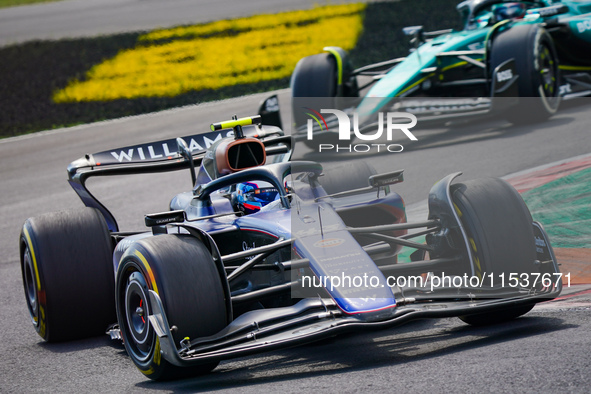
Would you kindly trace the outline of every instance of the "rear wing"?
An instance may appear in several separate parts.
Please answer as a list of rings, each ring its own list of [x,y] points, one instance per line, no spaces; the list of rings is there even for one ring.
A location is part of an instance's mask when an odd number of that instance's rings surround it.
[[[182,138],[186,143],[191,154],[192,163],[179,152],[176,138],[119,148],[87,155],[74,161],[67,167],[68,177],[68,182],[86,206],[96,208],[103,214],[110,232],[118,232],[119,228],[115,219],[108,209],[93,196],[87,188],[85,184],[88,178],[96,176],[126,175],[167,172],[191,168],[191,166],[199,166],[206,151],[212,144],[224,138],[233,137],[233,129],[227,129],[188,136]],[[281,154],[291,155],[293,145],[290,136],[283,136],[283,132],[279,127],[266,125],[258,126],[243,126],[244,136],[254,137],[262,140],[268,155]]]

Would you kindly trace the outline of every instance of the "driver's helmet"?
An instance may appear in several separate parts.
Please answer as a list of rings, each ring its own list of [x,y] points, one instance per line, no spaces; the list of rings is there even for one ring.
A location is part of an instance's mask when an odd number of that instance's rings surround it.
[[[236,190],[232,195],[232,199],[237,209],[247,214],[258,212],[263,207],[279,198],[279,193],[278,189],[268,182],[260,181],[244,182],[237,185]]]
[[[519,2],[510,2],[506,3],[494,5],[492,10],[494,15],[497,22],[508,19],[520,19],[524,17],[526,13],[527,9],[526,4]]]

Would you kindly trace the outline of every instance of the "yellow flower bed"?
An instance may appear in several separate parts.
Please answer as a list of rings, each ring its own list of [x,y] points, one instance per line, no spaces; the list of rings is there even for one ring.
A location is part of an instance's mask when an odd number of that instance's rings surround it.
[[[62,90],[55,93],[53,98],[55,102],[99,101],[145,97],[171,97],[191,91],[211,89],[278,79],[290,76],[298,60],[305,56],[319,53],[325,45],[339,46],[348,51],[353,48],[362,29],[362,12],[365,7],[364,3],[318,7],[305,11],[298,11],[221,21],[199,25],[154,31],[140,37],[138,47],[122,51],[113,58],[93,67],[83,81],[73,80]]]

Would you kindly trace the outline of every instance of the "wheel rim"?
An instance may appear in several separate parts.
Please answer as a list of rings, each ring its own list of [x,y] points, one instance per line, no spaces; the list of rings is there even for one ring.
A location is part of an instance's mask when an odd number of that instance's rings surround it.
[[[540,77],[540,86],[545,96],[549,98],[556,96],[557,89],[556,70],[556,63],[553,57],[552,53],[547,45],[540,45],[538,58]]]
[[[33,263],[30,251],[28,245],[25,248],[23,259],[23,280],[25,293],[27,304],[31,319],[35,327],[39,327],[39,305],[37,283],[36,285]]]
[[[140,272],[136,271],[130,274],[127,280],[124,294],[125,328],[129,335],[127,343],[134,357],[139,361],[144,361],[150,359],[155,337],[153,331],[149,323],[148,317],[149,315],[148,290],[144,276]]]

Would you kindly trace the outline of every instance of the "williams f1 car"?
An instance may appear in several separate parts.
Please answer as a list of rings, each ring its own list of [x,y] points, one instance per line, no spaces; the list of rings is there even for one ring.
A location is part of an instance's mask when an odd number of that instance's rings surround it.
[[[408,111],[423,120],[436,120],[498,112],[514,123],[523,123],[546,119],[557,111],[560,100],[591,94],[591,1],[569,0],[508,1],[504,0],[465,0],[457,6],[464,28],[458,32],[451,29],[427,32],[420,26],[404,27],[403,32],[411,38],[412,49],[409,55],[354,69],[345,51],[337,47],[325,47],[326,52],[301,59],[293,72],[291,81],[294,121],[301,135],[310,113],[309,97],[341,98],[327,104],[358,113],[360,125],[373,127],[379,112]]]
[[[275,126],[259,125],[261,118],[256,116],[212,124],[210,133],[122,148],[84,156],[68,166],[69,182],[84,203],[84,208],[52,213],[26,220],[19,241],[24,289],[31,321],[38,334],[46,341],[63,341],[104,333],[122,339],[127,352],[140,371],[151,379],[166,379],[209,372],[222,360],[315,341],[344,332],[393,327],[413,319],[457,316],[471,324],[487,324],[513,319],[529,311],[538,302],[556,297],[563,287],[556,260],[543,227],[533,219],[519,194],[503,180],[492,178],[454,182],[460,173],[451,174],[434,185],[429,194],[427,220],[407,223],[403,199],[391,189],[404,178],[401,169],[378,175],[366,165],[349,166],[326,174],[319,162],[291,161],[292,139]],[[89,192],[86,182],[90,177],[174,171],[186,168],[192,175],[193,189],[173,197],[167,210],[145,216],[146,230],[122,231],[112,213]],[[408,261],[397,261],[401,248],[410,248]]]

